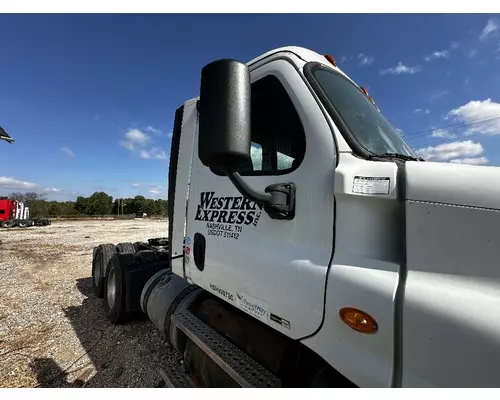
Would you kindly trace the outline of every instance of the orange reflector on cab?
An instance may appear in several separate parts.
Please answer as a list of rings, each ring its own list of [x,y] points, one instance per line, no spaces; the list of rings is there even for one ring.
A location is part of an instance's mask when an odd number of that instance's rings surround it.
[[[337,64],[334,58],[330,55],[324,55],[324,56],[335,68],[337,65]]]
[[[343,322],[353,329],[360,332],[370,334],[376,333],[378,329],[378,326],[375,320],[368,314],[360,310],[351,307],[342,308],[339,312],[339,315]]]
[[[363,87],[360,87],[360,88],[364,94],[365,94],[372,104],[376,107],[379,112],[380,110],[376,104],[374,100],[369,94],[367,90]]]

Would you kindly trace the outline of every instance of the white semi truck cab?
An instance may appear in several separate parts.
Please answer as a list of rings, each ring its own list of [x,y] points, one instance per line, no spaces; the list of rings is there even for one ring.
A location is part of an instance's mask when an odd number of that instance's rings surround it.
[[[176,111],[169,172],[169,221],[168,266],[145,273],[141,287],[140,307],[183,356],[190,381],[198,386],[496,387],[500,382],[495,368],[500,361],[500,275],[498,263],[500,208],[500,168],[426,162],[417,156],[383,116],[371,97],[338,68],[333,58],[298,47],[284,47],[267,53],[246,64],[233,60],[219,60],[205,66],[201,73],[200,98],[187,101]],[[186,385],[173,365],[164,371],[170,384]],[[114,284],[104,257],[101,276],[103,291]],[[116,302],[106,306],[116,323]],[[113,262],[116,269],[129,267]]]

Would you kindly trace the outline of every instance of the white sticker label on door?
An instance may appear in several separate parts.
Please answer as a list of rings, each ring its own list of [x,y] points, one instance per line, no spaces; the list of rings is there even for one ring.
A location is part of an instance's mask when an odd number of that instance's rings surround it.
[[[236,299],[236,303],[237,307],[244,311],[262,321],[268,321],[268,306],[266,303],[252,297],[240,291],[236,291],[237,298]]]
[[[369,177],[355,176],[353,183],[353,193],[357,193],[377,195],[388,195],[390,187],[390,177]]]

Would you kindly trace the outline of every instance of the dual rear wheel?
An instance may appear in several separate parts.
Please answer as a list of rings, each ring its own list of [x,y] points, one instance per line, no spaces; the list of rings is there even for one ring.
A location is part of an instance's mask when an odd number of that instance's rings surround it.
[[[141,310],[140,299],[142,289],[147,280],[159,270],[165,268],[167,259],[151,250],[139,250],[131,243],[121,243],[117,245],[109,244],[100,245],[93,250],[92,271],[93,289],[96,296],[102,299],[107,318],[115,325],[126,321]]]
[[[126,318],[125,303],[125,298],[123,294],[124,282],[124,275],[121,260],[121,255],[132,255],[136,253],[136,247],[131,243],[121,243],[116,246],[112,244],[102,244],[95,248],[93,252],[92,268],[93,290],[95,295],[104,300],[104,307],[108,318],[113,323],[118,323]]]

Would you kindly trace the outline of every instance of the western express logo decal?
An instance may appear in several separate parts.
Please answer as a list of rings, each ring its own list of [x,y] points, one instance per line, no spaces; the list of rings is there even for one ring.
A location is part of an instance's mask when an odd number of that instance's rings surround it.
[[[218,236],[226,238],[238,239],[239,235],[242,231],[244,226],[257,225],[261,215],[262,207],[242,196],[234,197],[219,197],[215,196],[215,192],[202,192],[200,196],[200,203],[197,207],[195,220],[207,223],[208,236]]]

